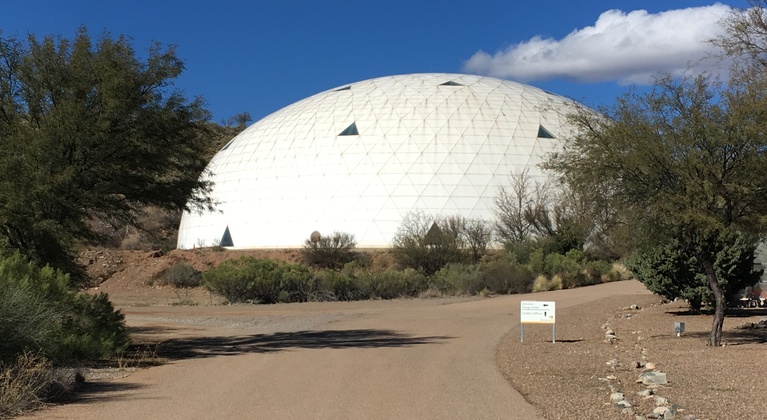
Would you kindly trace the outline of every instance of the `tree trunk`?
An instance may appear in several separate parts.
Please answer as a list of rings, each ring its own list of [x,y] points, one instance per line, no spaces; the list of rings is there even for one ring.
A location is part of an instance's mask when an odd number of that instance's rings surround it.
[[[721,340],[725,309],[724,294],[722,287],[719,285],[717,276],[712,262],[707,259],[702,259],[702,264],[705,271],[709,287],[710,287],[714,295],[715,301],[715,312],[708,344],[710,346],[721,346]]]

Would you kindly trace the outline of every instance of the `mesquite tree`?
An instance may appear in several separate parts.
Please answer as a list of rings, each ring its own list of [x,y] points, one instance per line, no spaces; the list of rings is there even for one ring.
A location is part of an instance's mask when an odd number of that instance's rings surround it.
[[[726,83],[717,83],[704,77],[685,79],[664,78],[656,82],[653,90],[646,94],[630,92],[619,98],[613,106],[596,113],[575,108],[569,118],[578,130],[561,152],[552,156],[545,166],[560,173],[569,187],[618,214],[642,247],[662,247],[671,240],[678,241],[684,249],[692,250],[699,272],[703,273],[714,297],[715,311],[709,342],[713,346],[720,346],[725,304],[723,285],[735,279],[717,269],[717,257],[724,247],[733,246],[738,231],[760,236],[767,230],[767,78],[756,71],[737,75]]]

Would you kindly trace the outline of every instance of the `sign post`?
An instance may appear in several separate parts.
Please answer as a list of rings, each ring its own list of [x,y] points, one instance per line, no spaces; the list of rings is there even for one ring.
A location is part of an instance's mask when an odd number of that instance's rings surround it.
[[[524,336],[524,324],[552,324],[552,342],[555,343],[555,301],[521,301],[520,308],[520,342],[523,342]]]

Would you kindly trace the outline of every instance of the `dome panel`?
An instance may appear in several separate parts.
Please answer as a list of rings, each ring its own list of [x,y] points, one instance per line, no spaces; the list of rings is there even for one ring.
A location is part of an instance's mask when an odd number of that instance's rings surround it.
[[[222,239],[227,228],[234,248],[299,248],[314,229],[324,233],[339,231],[354,234],[359,247],[388,247],[404,217],[414,209],[438,216],[456,215],[494,220],[494,198],[500,185],[508,185],[510,172],[526,169],[535,178],[548,176],[537,165],[547,153],[557,149],[570,130],[563,115],[569,112],[574,102],[527,85],[492,78],[470,75],[433,73],[390,76],[343,85],[315,95],[285,107],[251,125],[221,149],[210,162],[213,200],[221,203],[215,213],[183,213],[177,247],[184,249],[210,245]],[[539,138],[541,125],[554,138]]]

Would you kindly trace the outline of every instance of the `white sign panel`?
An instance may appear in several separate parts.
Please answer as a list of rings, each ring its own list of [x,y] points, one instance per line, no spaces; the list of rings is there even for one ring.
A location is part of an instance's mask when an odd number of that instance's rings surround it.
[[[521,301],[521,307],[520,312],[522,324],[528,323],[529,324],[555,324],[555,301]]]

